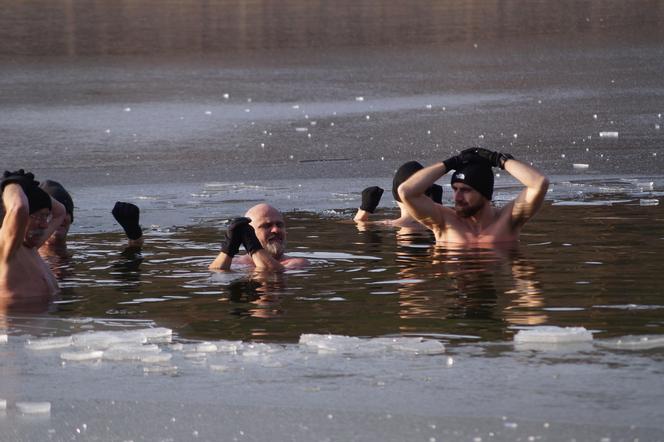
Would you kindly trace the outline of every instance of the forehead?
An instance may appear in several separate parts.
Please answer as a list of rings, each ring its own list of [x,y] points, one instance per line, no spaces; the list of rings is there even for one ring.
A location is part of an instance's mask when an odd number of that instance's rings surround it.
[[[267,224],[284,223],[284,219],[282,214],[278,210],[271,208],[257,210],[255,213],[251,213],[252,224],[254,223],[258,225]]]
[[[471,190],[476,191],[474,188],[464,183],[460,182],[456,182],[452,184],[452,188],[455,190]]]

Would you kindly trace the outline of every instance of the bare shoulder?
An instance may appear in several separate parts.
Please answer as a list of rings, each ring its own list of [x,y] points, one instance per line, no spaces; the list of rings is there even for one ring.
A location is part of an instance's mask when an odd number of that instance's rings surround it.
[[[309,265],[311,263],[305,258],[286,258],[280,261],[280,262],[285,268],[290,269],[297,269],[305,267]]]

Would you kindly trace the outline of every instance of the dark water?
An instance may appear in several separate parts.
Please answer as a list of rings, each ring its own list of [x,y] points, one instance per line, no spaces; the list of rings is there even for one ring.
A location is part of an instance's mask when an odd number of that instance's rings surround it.
[[[64,292],[51,315],[66,317],[85,317],[152,320],[186,338],[206,340],[256,340],[270,342],[296,342],[303,333],[334,334],[371,337],[387,335],[433,336],[444,340],[497,341],[509,340],[520,327],[538,325],[581,326],[597,332],[596,337],[604,338],[635,334],[657,334],[662,332],[662,294],[659,279],[664,241],[661,206],[640,206],[638,200],[617,205],[549,206],[526,228],[520,246],[504,250],[451,250],[434,246],[428,232],[402,233],[388,227],[359,231],[353,223],[312,213],[288,213],[290,253],[311,258],[312,267],[280,275],[253,274],[247,271],[211,273],[207,268],[218,248],[221,226],[192,226],[165,233],[149,233],[141,254],[123,249],[119,235],[98,234],[75,237],[72,246],[75,255],[59,269]]]

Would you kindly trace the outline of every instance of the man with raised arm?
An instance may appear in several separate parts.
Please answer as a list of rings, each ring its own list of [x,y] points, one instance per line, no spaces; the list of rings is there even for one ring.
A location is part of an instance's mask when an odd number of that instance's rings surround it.
[[[457,155],[418,171],[400,186],[398,192],[405,205],[418,221],[434,232],[436,242],[475,246],[491,245],[496,243],[517,241],[521,228],[542,206],[548,187],[548,179],[534,168],[514,159],[511,155],[480,148],[469,148]],[[515,199],[501,208],[494,207],[491,203],[494,181],[492,167],[499,167],[509,173],[526,187]],[[451,179],[452,188],[454,193],[454,209],[433,203],[425,194],[426,190],[440,178],[451,170],[455,171]]]
[[[392,194],[400,210],[400,214],[399,218],[388,220],[370,220],[370,214],[374,213],[379,203],[384,190],[377,186],[366,187],[362,192],[362,203],[353,220],[359,225],[369,222],[397,227],[421,227],[417,221],[408,211],[398,195],[397,189],[402,183],[416,172],[424,168],[418,161],[410,161],[401,165],[397,170],[393,179],[392,188]],[[436,203],[442,204],[442,187],[434,183],[425,193],[428,196]]]
[[[229,270],[233,259],[238,252],[241,244],[248,253],[240,257],[235,261],[245,265],[254,266],[257,270],[280,271],[286,269],[297,268],[307,265],[308,261],[303,258],[291,258],[285,255],[286,239],[286,228],[283,216],[277,209],[267,204],[259,204],[249,209],[243,217],[232,220],[228,227],[221,251],[215,260],[210,264],[209,268],[217,270]]]
[[[53,274],[38,252],[39,248],[62,223],[66,215],[65,207],[40,188],[32,173],[25,173],[22,169],[15,172],[5,172],[1,183],[2,203],[4,215],[0,229],[0,298],[17,302],[24,302],[31,299],[43,300],[58,292],[58,284]]]

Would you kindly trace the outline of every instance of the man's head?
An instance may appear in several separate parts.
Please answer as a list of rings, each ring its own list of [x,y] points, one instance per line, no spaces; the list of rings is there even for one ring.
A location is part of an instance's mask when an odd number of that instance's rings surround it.
[[[44,235],[49,223],[51,215],[51,197],[44,191],[35,185],[28,187],[24,190],[29,203],[29,213],[28,226],[24,240],[25,247],[35,247]]]
[[[286,246],[286,231],[284,219],[281,213],[275,208],[267,204],[258,204],[247,211],[245,216],[252,220],[250,224],[254,229],[257,237],[264,249],[268,251],[275,259],[280,260],[283,258]]]
[[[62,241],[66,240],[66,237],[74,218],[73,214],[74,206],[72,197],[62,185],[55,181],[47,180],[40,184],[40,188],[42,189],[65,207],[66,215],[61,225],[55,231],[52,236],[53,239]]]
[[[401,165],[397,170],[395,174],[393,179],[392,192],[394,199],[398,202],[402,202],[398,194],[398,187],[415,173],[424,168],[419,162],[415,161],[410,161]]]
[[[458,215],[462,217],[469,217],[474,215],[487,204],[491,201],[493,192],[494,182],[494,176],[491,167],[487,161],[477,161],[466,164],[458,170],[455,171],[451,179],[451,184],[454,191],[454,197],[455,209]]]
[[[398,187],[415,173],[424,168],[421,163],[414,161],[410,161],[401,165],[397,170],[393,178],[392,191],[393,197],[397,202],[402,203],[401,199],[398,194]],[[438,186],[434,184],[424,193],[431,198],[434,202],[441,203],[438,198],[443,195]],[[436,188],[436,187],[438,187],[438,193]]]

